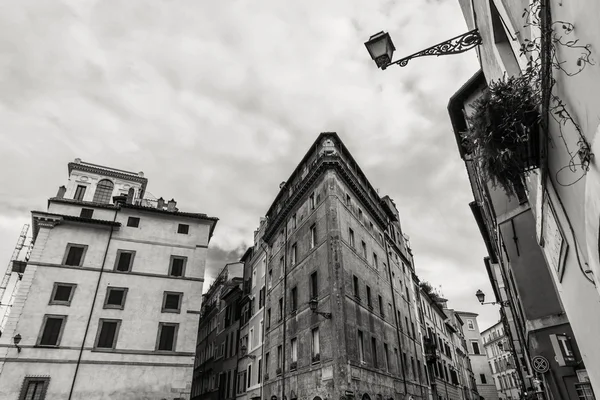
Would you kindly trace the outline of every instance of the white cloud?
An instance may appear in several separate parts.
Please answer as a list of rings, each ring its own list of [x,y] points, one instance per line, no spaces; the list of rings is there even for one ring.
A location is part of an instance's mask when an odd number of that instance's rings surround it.
[[[481,260],[485,251],[467,205],[471,195],[446,112],[447,99],[477,70],[475,54],[414,59],[404,68],[376,69],[362,44],[372,33],[389,29],[401,57],[467,30],[456,0],[407,0],[399,1],[346,0],[289,2],[236,0],[227,2],[169,1],[75,1],[55,2],[15,2],[5,5],[0,16],[0,119],[3,124],[0,156],[6,173],[0,175],[1,217],[29,218],[26,209],[42,207],[66,179],[66,163],[76,157],[96,163],[145,172],[151,193],[178,200],[181,209],[208,213],[221,218],[212,243],[230,252],[252,241],[252,233],[278,191],[278,184],[287,178],[320,131],[337,131],[381,194],[391,194],[400,210],[404,230],[411,235],[419,269],[449,268],[455,273],[444,276],[444,291],[471,293],[478,288],[465,285],[486,280]],[[14,230],[0,224],[0,242],[13,241]],[[455,306],[472,307],[472,302],[456,299]],[[15,210],[18,199],[26,199],[27,208]],[[429,258],[439,260],[421,267],[418,262]],[[5,248],[0,255],[9,258]]]

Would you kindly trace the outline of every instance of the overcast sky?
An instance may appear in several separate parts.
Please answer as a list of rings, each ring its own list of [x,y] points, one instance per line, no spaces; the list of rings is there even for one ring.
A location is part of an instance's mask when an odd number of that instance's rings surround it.
[[[446,108],[450,96],[479,68],[475,52],[437,58],[431,57],[412,60],[406,68],[393,67],[381,72],[370,59],[363,43],[380,29],[391,32],[399,58],[468,30],[456,0],[418,0],[384,1],[367,0],[157,1],[4,1],[0,14],[0,163],[0,259],[7,263],[23,224],[30,221],[30,210],[44,210],[46,202],[67,179],[67,163],[77,157],[89,162],[145,173],[149,181],[148,191],[158,197],[175,198],[182,211],[201,212],[221,218],[211,243],[208,279],[228,261],[236,261],[247,245],[252,243],[254,229],[278,192],[279,182],[286,180],[321,131],[335,131],[339,134],[376,189],[396,200],[404,230],[410,237],[419,277],[440,286],[451,307],[480,313],[480,326],[484,329],[499,319],[495,306],[479,306],[473,293],[480,288],[492,296],[482,259],[487,254],[468,205],[472,198],[464,165],[458,153]]]

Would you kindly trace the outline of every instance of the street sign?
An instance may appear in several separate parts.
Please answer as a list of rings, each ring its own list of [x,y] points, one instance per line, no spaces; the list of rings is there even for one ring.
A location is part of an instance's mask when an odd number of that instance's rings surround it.
[[[539,373],[546,373],[549,369],[549,363],[548,361],[545,357],[537,355],[539,356],[534,356],[532,360],[532,366],[535,371]]]

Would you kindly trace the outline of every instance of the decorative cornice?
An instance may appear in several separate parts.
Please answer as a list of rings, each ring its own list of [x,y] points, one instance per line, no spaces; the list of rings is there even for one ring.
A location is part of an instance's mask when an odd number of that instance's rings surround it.
[[[148,181],[148,179],[135,173],[126,171],[117,170],[100,166],[96,166],[91,164],[86,163],[82,163],[70,162],[68,166],[69,175],[74,170],[76,170],[108,176],[125,180],[134,181],[141,184],[144,191]]]
[[[329,169],[334,169],[354,193],[369,212],[374,216],[376,221],[380,226],[385,228],[387,226],[386,215],[380,204],[375,203],[368,195],[358,182],[357,178],[353,174],[342,159],[337,155],[322,155],[315,160],[310,167],[311,169],[307,176],[298,185],[294,191],[292,197],[286,200],[281,210],[274,218],[269,220],[263,238],[266,242],[270,241],[281,224],[285,221],[287,216],[309,190],[317,179]]]

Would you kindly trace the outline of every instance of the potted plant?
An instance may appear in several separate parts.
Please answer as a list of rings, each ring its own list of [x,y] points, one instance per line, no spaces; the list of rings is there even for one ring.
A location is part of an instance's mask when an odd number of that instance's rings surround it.
[[[517,77],[511,76],[491,83],[482,96],[473,102],[473,112],[467,119],[469,123],[468,129],[463,135],[463,143],[479,167],[484,179],[491,182],[494,187],[501,186],[509,196],[515,195],[522,187],[522,175],[539,166],[539,129],[540,115],[538,108],[541,102],[539,93],[534,89],[532,78],[528,73]]]

